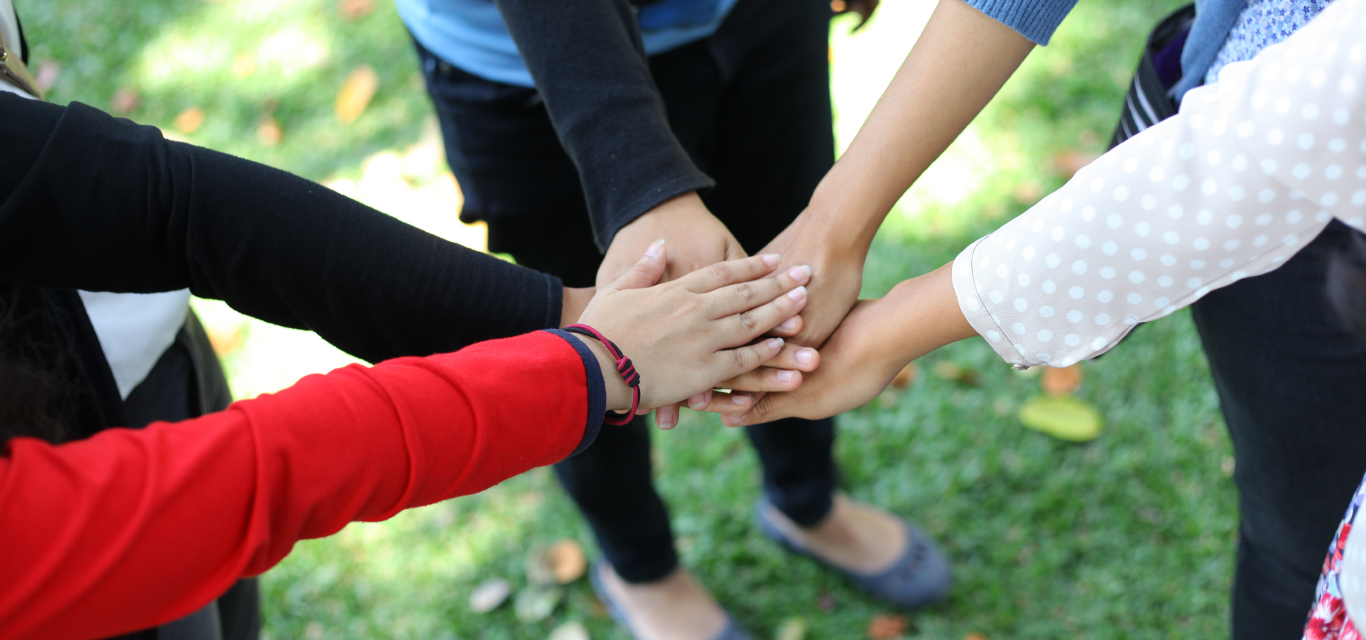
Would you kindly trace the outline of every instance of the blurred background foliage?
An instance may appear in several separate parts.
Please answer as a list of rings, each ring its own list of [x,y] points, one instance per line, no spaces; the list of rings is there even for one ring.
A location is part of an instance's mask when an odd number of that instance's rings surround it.
[[[1079,395],[1102,410],[1106,434],[1089,445],[1068,445],[1021,427],[1014,416],[1021,402],[1039,393],[1038,372],[1013,372],[980,340],[965,341],[921,359],[919,380],[842,417],[838,450],[845,491],[912,517],[938,538],[956,563],[956,591],[947,603],[908,616],[906,638],[1156,638],[1225,636],[1236,527],[1231,453],[1197,337],[1185,312],[1140,330],[1113,354],[1089,364]],[[459,191],[447,169],[408,35],[386,0],[16,0],[32,49],[32,62],[54,102],[80,101],[164,129],[166,135],[296,172],[451,240],[483,249],[483,229],[458,223]],[[509,604],[484,615],[471,612],[467,600],[475,584],[497,577],[523,588],[528,555],[558,539],[576,539],[592,552],[591,536],[544,468],[478,495],[409,512],[383,524],[353,524],[333,538],[302,543],[288,559],[263,577],[266,635],[272,638],[542,638],[565,621],[581,621],[593,638],[622,638],[582,580],[569,585],[563,602],[547,620],[521,622]],[[949,261],[970,241],[1023,211],[1104,148],[1147,29],[1179,3],[1172,1],[1087,0],[1066,20],[1050,45],[1035,51],[1001,94],[893,210],[873,248],[864,284],[867,297]],[[671,505],[682,556],[757,639],[802,625],[808,638],[865,638],[872,617],[890,612],[808,562],[793,560],[762,538],[749,516],[758,492],[756,462],[741,433],[689,413],[678,430],[656,434],[658,484]],[[832,22],[832,84],[840,145],[848,143],[918,35],[934,4],[931,0],[887,0],[867,27],[851,34],[852,17]],[[352,360],[313,336],[246,319],[216,301],[195,301],[222,352],[238,398],[255,396]],[[356,74],[378,82],[358,117],[344,122],[335,105],[358,100]]]

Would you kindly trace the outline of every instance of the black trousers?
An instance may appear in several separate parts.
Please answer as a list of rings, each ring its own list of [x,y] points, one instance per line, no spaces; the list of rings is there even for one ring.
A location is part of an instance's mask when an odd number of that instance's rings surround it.
[[[709,38],[651,58],[651,72],[666,104],[673,132],[698,166],[718,182],[702,199],[749,253],[757,252],[796,217],[833,161],[834,149],[828,70],[829,1],[825,0],[741,0],[718,32]],[[536,90],[486,81],[437,58],[418,45],[419,59],[441,124],[448,160],[465,196],[462,220],[488,222],[490,250],[512,254],[519,264],[556,275],[569,286],[591,286],[602,257],[593,242],[587,209],[576,169],[562,148]],[[666,507],[652,485],[649,428],[642,417],[623,427],[605,427],[592,448],[555,466],[557,475],[590,524],[608,562],[627,581],[648,582],[669,574],[678,564]],[[747,429],[762,464],[765,492],[774,505],[798,523],[813,524],[829,513],[836,475],[832,456],[833,420],[786,420]]]
[[[1366,468],[1366,343],[1346,330],[1330,308],[1325,295],[1326,268],[1332,256],[1349,245],[1354,230],[1335,220],[1309,245],[1277,270],[1210,293],[1193,307],[1194,320],[1202,338],[1236,456],[1234,480],[1239,490],[1240,523],[1232,607],[1233,637],[1237,640],[1285,640],[1299,638],[1313,599],[1316,582],[1332,537]]]

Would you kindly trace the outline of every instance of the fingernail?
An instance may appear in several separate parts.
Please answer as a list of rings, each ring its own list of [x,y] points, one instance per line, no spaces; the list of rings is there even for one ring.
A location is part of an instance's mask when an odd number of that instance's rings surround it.
[[[776,373],[776,378],[780,381],[785,382],[789,382],[793,380],[795,376],[795,372],[790,370],[781,370]]]
[[[660,411],[657,417],[657,427],[666,430],[673,428],[676,422],[676,419],[672,410]]]
[[[795,315],[794,317],[788,319],[781,323],[778,327],[779,328],[786,331],[790,331],[795,330],[799,321]]]
[[[767,343],[771,350],[777,351],[781,349],[784,342],[782,338],[771,338]]]
[[[658,239],[647,248],[646,256],[653,258],[658,257],[665,242],[665,239]]]
[[[766,254],[762,256],[763,263],[770,267],[775,267],[779,264],[781,259],[780,255],[776,254]]]
[[[695,410],[699,410],[703,408],[706,404],[704,394],[697,394],[690,399],[690,407]]]
[[[813,273],[812,267],[808,265],[803,265],[800,267],[804,270],[808,277],[809,277],[814,274]]]
[[[806,288],[803,285],[791,291],[786,295],[794,301],[800,301],[806,298],[807,292]]]
[[[738,405],[743,405],[747,403],[747,397],[742,395],[732,395],[731,398],[732,403]]]
[[[795,357],[799,364],[806,365],[810,365],[814,360],[815,350],[811,349],[801,349],[796,353]]]
[[[809,267],[794,267],[788,271],[788,276],[795,281],[804,282],[810,275]]]

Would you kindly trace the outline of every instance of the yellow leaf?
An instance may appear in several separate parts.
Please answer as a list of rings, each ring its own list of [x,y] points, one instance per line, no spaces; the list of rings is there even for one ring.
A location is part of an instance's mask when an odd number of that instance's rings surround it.
[[[335,110],[337,117],[341,122],[349,124],[359,118],[364,112],[375,94],[379,84],[379,77],[376,71],[368,65],[360,65],[349,74],[338,93],[335,103]]]
[[[781,625],[775,635],[775,640],[804,640],[806,633],[806,622],[801,617],[793,617],[785,620]]]
[[[205,118],[205,110],[197,106],[193,106],[186,109],[176,116],[173,125],[180,134],[189,135],[195,132],[203,125]]]
[[[568,539],[562,539],[551,546],[547,553],[552,573],[556,582],[560,584],[567,584],[576,580],[583,576],[586,571],[587,565],[585,553],[576,541]]]
[[[256,132],[258,138],[265,146],[274,146],[280,143],[283,137],[283,130],[280,124],[271,115],[266,115],[259,121]]]
[[[903,368],[892,380],[891,385],[896,388],[905,388],[914,384],[917,380],[919,376],[919,367],[914,363],[910,363]]]
[[[1021,422],[1026,426],[1063,440],[1074,442],[1084,442],[1096,439],[1103,429],[1103,419],[1097,410],[1090,404],[1072,396],[1053,396],[1045,395],[1029,399],[1020,408],[1018,415]]]
[[[878,615],[871,619],[867,631],[867,637],[871,640],[891,640],[898,637],[908,629],[908,619],[902,615]]]
[[[1041,384],[1045,393],[1056,396],[1070,395],[1078,389],[1083,379],[1082,364],[1079,362],[1065,368],[1056,368],[1048,367],[1044,369]]]

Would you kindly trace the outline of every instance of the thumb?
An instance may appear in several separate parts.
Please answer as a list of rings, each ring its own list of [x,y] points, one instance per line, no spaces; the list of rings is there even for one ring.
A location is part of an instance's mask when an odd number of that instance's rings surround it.
[[[729,237],[727,241],[725,262],[726,261],[741,259],[748,257],[747,253],[733,237]]]
[[[646,251],[644,256],[625,273],[612,283],[611,288],[619,290],[644,288],[652,286],[657,283],[663,274],[667,263],[663,238],[652,243]]]

